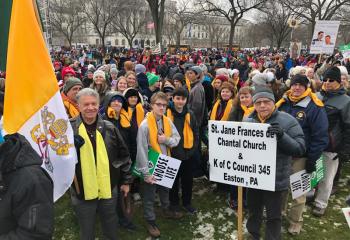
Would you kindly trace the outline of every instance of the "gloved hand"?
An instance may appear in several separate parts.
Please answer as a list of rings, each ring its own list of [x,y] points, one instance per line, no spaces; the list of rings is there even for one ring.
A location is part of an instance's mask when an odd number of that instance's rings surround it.
[[[316,167],[315,162],[314,162],[307,160],[305,164],[305,168],[306,172],[310,174],[316,170]]]
[[[282,128],[280,127],[279,123],[271,123],[267,130],[268,132],[276,135],[277,136],[277,140],[280,140],[284,134],[284,132]]]
[[[79,149],[84,145],[85,141],[80,135],[74,135],[74,144],[76,149]]]

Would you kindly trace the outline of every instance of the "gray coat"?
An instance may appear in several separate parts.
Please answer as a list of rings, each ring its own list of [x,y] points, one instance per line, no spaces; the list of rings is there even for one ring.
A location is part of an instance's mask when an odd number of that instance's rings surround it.
[[[277,141],[276,169],[275,191],[287,190],[289,186],[289,177],[291,173],[291,166],[292,156],[302,156],[306,150],[303,131],[298,122],[295,118],[290,115],[286,113],[276,110],[266,122],[268,124],[274,123],[278,123],[284,131],[284,133],[281,139]],[[244,121],[248,122],[259,123],[256,111],[255,111]]]
[[[189,92],[188,105],[189,109],[193,112],[197,121],[197,126],[200,127],[202,126],[204,118],[208,115],[206,106],[205,93],[202,83],[200,81],[193,83],[192,82],[190,93]]]

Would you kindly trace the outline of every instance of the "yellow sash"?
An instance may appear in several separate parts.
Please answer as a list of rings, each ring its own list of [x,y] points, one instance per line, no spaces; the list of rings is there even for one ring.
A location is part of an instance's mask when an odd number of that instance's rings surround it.
[[[184,148],[187,149],[191,149],[193,146],[194,138],[193,136],[193,132],[190,125],[190,113],[187,113],[185,117],[185,121],[183,130],[184,142]],[[167,116],[173,123],[174,121],[174,117],[173,117],[171,109],[167,109]]]
[[[185,80],[188,91],[192,90],[191,89],[191,84],[190,79],[189,81],[187,77],[185,77]]]
[[[241,107],[244,112],[244,117],[246,117],[250,115],[254,110],[254,107],[249,107],[249,108],[241,104]]]
[[[61,96],[66,110],[70,117],[73,118],[77,117],[80,113],[78,109],[78,108],[77,104],[73,102],[63,93],[62,92]]]
[[[128,117],[128,113],[123,109],[121,109],[120,116],[119,115],[120,121],[120,125],[124,128],[129,128],[131,126],[130,121]],[[108,107],[107,112],[108,117],[110,118],[117,119],[117,117],[116,113],[114,109],[110,107]]]
[[[138,127],[139,127],[141,123],[144,119],[144,114],[145,116],[144,110],[141,103],[138,103],[135,108],[136,114],[136,119]],[[133,112],[132,108],[129,107],[128,110],[128,116],[131,121],[132,117]]]
[[[99,131],[96,130],[96,154],[97,160],[95,160],[93,148],[88,135],[85,127],[83,123],[79,127],[78,132],[80,136],[84,139],[85,143],[80,149],[80,157],[82,177],[84,190],[85,200],[100,199],[107,199],[111,198],[111,185],[110,180],[109,161],[105,144],[102,136]]]
[[[227,121],[228,118],[232,108],[233,102],[233,101],[231,98],[227,103],[227,104],[225,108],[224,113],[220,121]],[[217,100],[213,107],[212,111],[210,115],[210,120],[216,120],[216,116],[219,105],[221,101],[222,100]]]
[[[316,94],[312,92],[311,88],[307,88],[307,89],[301,96],[297,97],[293,97],[292,94],[291,90],[289,90],[285,93],[289,100],[295,103],[296,103],[308,96],[312,99],[312,100],[317,106],[322,107],[324,106],[323,102],[318,98]],[[286,101],[284,97],[280,99],[275,105],[278,108]]]
[[[158,142],[158,129],[156,121],[156,119],[153,113],[152,112],[147,115],[147,121],[149,129],[149,138],[152,149],[159,153],[163,153],[161,151],[161,148]],[[167,138],[171,137],[172,133],[172,127],[171,129],[170,119],[163,115],[163,123],[164,133]],[[170,157],[170,150],[171,149],[167,148],[167,153]]]

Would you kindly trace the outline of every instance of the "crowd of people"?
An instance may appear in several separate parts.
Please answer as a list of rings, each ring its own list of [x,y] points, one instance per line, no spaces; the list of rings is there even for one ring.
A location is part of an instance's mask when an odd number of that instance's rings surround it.
[[[303,214],[307,200],[306,194],[293,200],[288,208],[289,175],[302,170],[311,173],[316,170],[316,162],[322,155],[324,159],[325,175],[318,185],[315,193],[308,199],[312,205],[312,214],[319,218],[325,214],[330,196],[334,193],[341,174],[342,164],[350,159],[350,93],[349,80],[350,62],[339,54],[324,57],[302,54],[293,60],[286,51],[244,51],[230,52],[222,50],[203,50],[174,54],[153,55],[149,50],[112,53],[100,64],[90,61],[83,50],[75,53],[55,52],[52,56],[54,69],[64,105],[74,131],[74,142],[78,157],[74,181],[70,190],[72,205],[79,223],[80,239],[94,239],[96,216],[100,217],[103,234],[107,239],[117,239],[117,225],[135,231],[130,210],[130,201],[142,201],[144,217],[148,233],[153,237],[160,237],[160,230],[156,223],[155,196],[159,195],[163,215],[167,218],[181,219],[184,213],[197,214],[196,203],[192,201],[193,179],[208,175],[208,120],[265,123],[270,125],[268,130],[277,140],[275,192],[252,189],[244,189],[243,201],[248,213],[247,229],[253,239],[260,239],[264,208],[266,212],[265,239],[281,239],[281,225],[283,215],[289,222],[288,232],[293,235],[300,234],[303,224]],[[156,184],[156,179],[149,173],[148,153],[150,149],[162,154],[181,160],[181,166],[171,189]],[[237,187],[217,184],[218,189],[227,193],[229,207],[237,209]],[[132,176],[133,167],[141,173],[141,177]],[[4,91],[6,79],[0,81],[0,92]],[[0,152],[7,150],[1,145]],[[5,96],[0,93],[0,100]],[[32,228],[25,231],[36,231]]]

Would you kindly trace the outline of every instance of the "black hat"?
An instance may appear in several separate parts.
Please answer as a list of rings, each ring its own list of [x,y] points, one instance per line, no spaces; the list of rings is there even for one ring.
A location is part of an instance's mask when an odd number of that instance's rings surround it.
[[[302,85],[306,88],[308,88],[309,80],[305,75],[297,74],[291,79],[290,86],[291,86],[298,83]]]
[[[140,95],[137,89],[133,88],[126,88],[128,89],[124,90],[123,94],[126,100],[130,97],[133,96],[139,97],[138,98],[138,103],[142,102]]]
[[[336,81],[340,83],[341,81],[341,73],[339,68],[335,66],[334,66],[330,68],[324,73],[323,78],[324,80],[328,79],[328,78]]]
[[[184,75],[181,73],[175,73],[172,78],[172,80],[178,80],[182,82],[186,81],[185,80]]]

